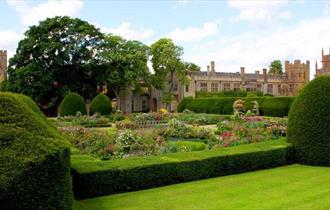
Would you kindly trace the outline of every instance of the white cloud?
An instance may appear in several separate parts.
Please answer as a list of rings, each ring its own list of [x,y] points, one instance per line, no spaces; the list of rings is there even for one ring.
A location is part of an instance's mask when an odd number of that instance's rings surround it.
[[[7,49],[8,51],[8,58],[12,56],[14,54],[17,47],[19,41],[23,36],[23,34],[20,34],[12,30],[4,30],[0,31],[0,49]]]
[[[287,5],[288,1],[286,0],[263,1],[259,0],[250,1],[234,0],[228,0],[228,8],[239,9],[239,14],[235,17],[231,17],[231,21],[246,21],[253,25],[264,24],[278,20],[283,19],[290,18],[291,12],[282,8]]]
[[[26,0],[7,0],[8,5],[14,8],[19,15],[20,16],[22,25],[26,26],[35,25],[40,21],[45,19],[49,17],[60,16],[77,16],[83,7],[84,3],[82,0],[48,0],[34,6],[29,5]]]
[[[167,37],[171,38],[175,42],[184,42],[199,41],[207,37],[213,36],[218,34],[219,32],[219,26],[221,21],[217,20],[218,21],[204,23],[202,27],[189,27],[184,29],[178,28],[174,29],[173,31],[166,35]]]
[[[240,35],[232,37],[225,37],[196,47],[195,51],[200,53],[196,54],[191,54],[186,57],[187,60],[195,62],[202,66],[204,68],[212,60],[216,61],[216,71],[236,72],[239,71],[239,67],[242,66],[246,67],[247,72],[252,72],[263,68],[267,68],[270,62],[275,59],[280,59],[281,61],[299,59],[303,61],[307,60],[311,60],[311,75],[315,74],[314,64],[316,60],[320,61],[321,48],[325,47],[325,53],[329,53],[330,39],[329,41],[330,28],[325,26],[330,25],[330,17],[323,17],[314,19],[301,21],[296,26],[283,29],[270,33],[250,32]],[[223,46],[220,50],[219,46]]]
[[[111,33],[117,35],[119,35],[125,38],[125,39],[134,40],[145,40],[151,37],[154,33],[155,32],[151,29],[147,29],[142,27],[140,28],[132,28],[131,23],[126,22],[122,22],[118,27],[112,28],[107,28],[101,27],[101,30],[107,33]]]

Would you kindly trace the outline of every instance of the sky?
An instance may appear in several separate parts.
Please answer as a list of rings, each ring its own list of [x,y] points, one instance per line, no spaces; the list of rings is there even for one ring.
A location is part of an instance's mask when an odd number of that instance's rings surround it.
[[[0,49],[7,49],[10,58],[15,52],[18,43],[24,36],[24,32],[31,26],[48,17],[59,15],[64,15],[81,18],[100,28],[102,32],[120,35],[127,39],[134,39],[150,45],[159,39],[165,37],[170,38],[177,44],[184,48],[183,60],[198,64],[204,71],[211,61],[215,61],[216,71],[229,72],[238,72],[241,67],[245,67],[247,73],[269,67],[270,62],[276,59],[281,60],[283,64],[286,59],[292,61],[299,59],[303,61],[310,60],[311,64],[311,75],[315,74],[315,61],[320,66],[321,53],[322,47],[327,55],[330,50],[330,1],[317,0],[311,1],[304,0],[288,1],[273,0],[269,1],[257,0],[253,1],[221,0],[204,1],[196,0],[81,0],[45,0],[41,1],[35,0],[1,0],[0,5]]]

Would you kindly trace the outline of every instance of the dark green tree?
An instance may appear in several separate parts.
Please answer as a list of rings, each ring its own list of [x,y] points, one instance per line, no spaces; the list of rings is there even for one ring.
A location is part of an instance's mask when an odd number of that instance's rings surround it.
[[[102,56],[103,63],[105,67],[105,74],[102,75],[102,80],[106,82],[109,90],[113,93],[117,100],[117,108],[121,107],[120,106],[120,102],[119,93],[121,89],[128,89],[134,92],[140,92],[144,86],[148,86],[149,84],[150,71],[147,65],[150,53],[149,47],[138,41],[130,40],[126,40],[119,36],[107,35],[105,38],[103,49]]]
[[[4,88],[9,91],[21,93],[29,96],[34,99],[43,110],[50,110],[54,112],[55,109],[66,93],[70,91],[77,92],[86,98],[90,98],[96,94],[97,75],[102,73],[98,67],[100,60],[98,55],[103,39],[103,35],[97,28],[85,21],[76,18],[62,17],[57,16],[40,22],[38,25],[32,26],[25,32],[25,36],[19,43],[15,55],[10,59],[9,63],[8,72],[9,76]]]
[[[194,63],[190,62],[185,62],[185,69],[191,71],[201,71],[201,67]]]
[[[151,51],[152,57],[151,61],[155,73],[154,76],[154,83],[156,88],[163,89],[164,95],[162,102],[166,103],[167,109],[171,112],[171,103],[173,99],[173,91],[174,89],[175,75],[179,81],[184,84],[187,83],[185,63],[182,61],[181,57],[183,54],[183,48],[174,44],[172,40],[167,38],[163,38],[151,45]]]
[[[275,61],[271,62],[271,64],[270,64],[268,73],[271,74],[279,74],[279,75],[283,74],[283,68],[280,60],[273,60]]]

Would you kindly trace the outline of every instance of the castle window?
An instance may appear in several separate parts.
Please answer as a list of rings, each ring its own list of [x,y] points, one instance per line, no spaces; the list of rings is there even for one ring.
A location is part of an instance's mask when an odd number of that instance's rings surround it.
[[[272,84],[268,84],[267,89],[268,94],[269,93],[273,93],[273,85]]]
[[[186,85],[185,87],[185,91],[188,92],[189,92],[189,85]]]
[[[234,83],[234,91],[240,91],[240,84],[238,83]]]
[[[223,86],[223,91],[230,91],[230,83],[224,83]]]
[[[218,92],[218,83],[211,83],[211,92]]]
[[[207,92],[207,83],[206,82],[202,82],[201,84],[200,82],[200,91],[202,91]]]

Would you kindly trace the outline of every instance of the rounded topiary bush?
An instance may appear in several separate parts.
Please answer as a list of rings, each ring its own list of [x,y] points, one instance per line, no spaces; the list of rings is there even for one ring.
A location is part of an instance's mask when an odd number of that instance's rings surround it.
[[[0,197],[1,209],[39,209],[60,209],[67,210],[72,209],[72,188],[70,172],[70,146],[68,142],[64,140],[55,127],[48,122],[46,118],[31,99],[23,95],[8,93],[0,93],[0,178]]]
[[[112,111],[112,107],[111,100],[105,95],[101,93],[98,95],[92,100],[90,108],[90,115],[92,115],[96,113],[98,113],[102,115],[110,115]]]
[[[294,102],[289,112],[288,133],[288,141],[293,144],[293,145],[296,150],[298,160],[303,163],[314,165],[330,165],[330,76],[321,76],[310,82],[301,92]]]
[[[76,115],[77,113],[78,112],[79,112],[84,115],[86,115],[87,114],[86,105],[83,97],[76,93],[68,93],[64,98],[61,103],[59,109],[60,116]]]

